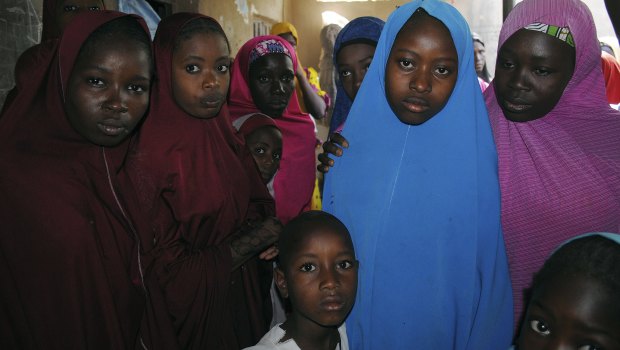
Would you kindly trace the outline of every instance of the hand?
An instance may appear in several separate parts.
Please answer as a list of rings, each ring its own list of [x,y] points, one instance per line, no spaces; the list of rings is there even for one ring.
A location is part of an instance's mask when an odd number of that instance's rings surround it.
[[[318,155],[318,159],[321,164],[317,165],[317,170],[323,173],[327,173],[334,164],[334,160],[329,157],[329,154],[334,155],[338,157],[342,156],[344,148],[348,148],[349,144],[347,140],[341,134],[337,133],[332,133],[329,137],[327,141],[323,143],[323,153]]]
[[[307,79],[306,77],[306,73],[304,69],[301,65],[299,61],[297,62],[298,66],[296,71],[295,74],[298,80]]]
[[[279,252],[279,250],[276,245],[272,245],[264,251],[259,254],[259,258],[266,261],[272,260],[278,256]]]

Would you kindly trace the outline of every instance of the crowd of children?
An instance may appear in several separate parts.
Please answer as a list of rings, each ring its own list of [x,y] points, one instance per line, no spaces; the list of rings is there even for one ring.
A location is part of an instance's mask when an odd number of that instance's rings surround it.
[[[323,211],[311,210],[316,183],[314,118],[322,118],[331,102],[310,85],[296,54],[297,32],[289,22],[274,26],[272,34],[249,39],[234,57],[224,30],[214,18],[194,13],[177,13],[161,20],[153,42],[141,17],[105,10],[100,0],[45,1],[43,42],[23,54],[16,67],[16,88],[10,93],[0,115],[0,304],[0,348],[7,349],[358,349],[620,349],[620,223],[620,114],[608,105],[596,31],[589,9],[580,0],[524,0],[513,9],[501,29],[496,70],[492,81],[481,56],[485,45],[455,8],[440,0],[414,0],[396,9],[386,22],[374,17],[355,18],[337,35],[333,53],[337,90],[329,141],[324,144],[318,169],[325,173]]]

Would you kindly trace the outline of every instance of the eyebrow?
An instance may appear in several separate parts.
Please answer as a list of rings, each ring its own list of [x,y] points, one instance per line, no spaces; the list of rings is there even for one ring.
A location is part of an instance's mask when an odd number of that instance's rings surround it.
[[[399,52],[408,53],[419,57],[421,55],[416,52],[415,51],[403,48],[400,48],[395,51]],[[456,59],[449,57],[439,57],[434,60],[446,60],[456,62],[458,62],[458,59]]]
[[[106,68],[98,65],[92,65],[94,66],[89,66],[85,67],[85,71],[91,70],[95,70],[103,73],[107,73],[108,74],[112,72],[112,70]],[[131,80],[150,81],[151,79],[145,76],[139,75],[134,75]]]

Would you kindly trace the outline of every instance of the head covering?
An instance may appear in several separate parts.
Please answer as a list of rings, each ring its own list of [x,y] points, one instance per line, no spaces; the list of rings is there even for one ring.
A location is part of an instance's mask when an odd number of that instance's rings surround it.
[[[299,39],[297,31],[293,24],[289,22],[280,22],[273,25],[270,31],[270,35],[275,35],[277,36],[282,34],[291,33],[291,34],[294,38],[298,46],[299,46]]]
[[[291,219],[309,207],[315,180],[315,142],[314,125],[308,114],[302,113],[298,103],[296,93],[293,91],[287,107],[281,116],[271,116],[282,133],[284,147],[279,169],[274,184],[277,217],[284,223]],[[262,42],[276,40],[286,47],[290,53],[294,69],[298,67],[296,53],[289,43],[277,36],[261,36],[251,39],[242,46],[234,61],[231,76],[231,84],[229,98],[229,105],[230,115],[233,121],[239,117],[260,112],[253,101],[248,83],[249,79],[250,56],[256,46],[261,46]]]
[[[232,271],[230,241],[247,220],[255,220],[272,211],[273,203],[262,182],[251,157],[230,125],[227,106],[223,105],[217,116],[209,119],[200,119],[189,115],[178,106],[172,96],[172,59],[175,42],[184,25],[193,20],[202,19],[218,24],[210,17],[192,13],[178,13],[163,19],[158,28],[154,43],[156,66],[158,79],[152,89],[150,113],[140,132],[138,145],[130,160],[132,173],[141,196],[141,201],[151,220],[155,238],[160,244],[161,254],[155,271],[163,285],[169,310],[182,349],[215,349],[238,348],[255,344],[267,330],[268,320],[263,323],[261,319],[271,317],[263,313],[263,303],[268,295],[270,276],[261,286],[256,259],[250,260],[243,268]]]
[[[134,348],[142,336],[140,328],[145,306],[144,271],[149,266],[140,255],[150,250],[150,241],[144,241],[139,236],[144,230],[140,216],[140,207],[132,200],[133,186],[122,170],[129,139],[115,147],[102,147],[92,144],[73,130],[66,117],[63,94],[81,47],[96,29],[113,20],[124,17],[134,18],[147,32],[144,22],[138,17],[110,11],[84,12],[75,17],[54,49],[49,61],[41,67],[32,67],[47,72],[17,94],[0,121],[0,219],[3,227],[0,234],[0,318],[0,337],[4,348]]]
[[[272,126],[278,128],[276,124],[272,118],[264,114],[260,113],[255,113],[236,119],[233,123],[233,125],[245,138],[258,128],[266,126]]]
[[[502,220],[514,291],[515,313],[520,316],[522,310],[523,290],[528,287],[534,273],[538,271],[551,251],[566,239],[584,232],[599,231],[617,232],[620,226],[620,114],[610,108],[606,100],[600,60],[600,51],[593,19],[586,5],[579,0],[525,0],[516,6],[505,21],[500,34],[499,47],[515,32],[532,23],[539,22],[570,28],[574,37],[576,56],[574,73],[557,105],[545,117],[520,123],[506,119],[496,99],[494,88],[488,87],[485,95],[499,156],[499,172],[502,197]]]
[[[487,84],[482,91],[486,90],[486,87],[491,80],[491,78],[485,59],[485,65],[482,72],[479,74],[481,74],[480,79]],[[474,32],[472,32],[472,37],[473,41],[478,42],[484,46],[485,46],[485,44],[480,35]],[[480,83],[482,89],[483,85],[484,84]]]
[[[602,66],[605,83],[607,100],[611,104],[616,104],[620,103],[620,64],[615,58],[615,57],[603,51],[601,56]]]
[[[385,22],[381,19],[374,17],[367,16],[354,19],[347,24],[340,32],[337,37],[334,47],[333,62],[337,72],[339,71],[337,60],[337,56],[342,47],[352,42],[356,42],[361,40],[365,40],[376,43],[378,41]],[[346,93],[337,73],[336,82],[337,91],[335,104],[330,125],[330,133],[341,131],[353,102]]]
[[[63,0],[43,0],[43,13],[42,20],[43,26],[41,36],[41,43],[49,39],[55,39],[62,35],[62,29],[58,27],[58,24],[56,20],[57,6],[63,2]],[[105,10],[105,5],[103,0],[100,0],[101,10]]]
[[[356,98],[342,133],[351,145],[326,176],[323,208],[339,218],[350,230],[360,262],[358,296],[352,313],[347,320],[347,329],[352,349],[402,349],[411,347],[431,349],[500,349],[509,347],[512,334],[511,294],[501,230],[496,155],[485,106],[474,69],[471,34],[465,20],[453,6],[438,0],[417,0],[403,5],[390,15],[379,40],[374,57]],[[414,12],[420,7],[444,24],[450,31],[458,56],[458,76],[452,95],[442,110],[425,123],[415,126],[402,123],[392,111],[385,95],[385,69],[391,48],[398,33]]]

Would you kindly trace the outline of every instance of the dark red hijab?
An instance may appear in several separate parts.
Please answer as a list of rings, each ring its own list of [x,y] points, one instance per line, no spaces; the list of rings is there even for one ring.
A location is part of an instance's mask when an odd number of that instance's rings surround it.
[[[109,21],[126,16],[134,17],[148,33],[145,23],[138,17],[110,11],[84,13],[76,17],[53,48],[54,55],[45,64],[31,68],[41,73],[42,81],[32,81],[28,88],[19,92],[0,120],[0,219],[2,226],[0,234],[0,349],[45,349],[132,349],[142,340],[140,328],[144,313],[145,293],[140,252],[151,249],[147,242],[141,247],[139,235],[144,221],[139,219],[137,202],[125,196],[133,187],[121,171],[130,140],[112,149],[94,145],[75,132],[67,121],[64,106],[64,90],[81,47],[92,32]]]
[[[210,119],[199,119],[186,114],[172,98],[171,79],[172,56],[175,40],[183,26],[192,20],[203,18],[217,23],[214,19],[198,14],[178,13],[164,19],[159,25],[154,44],[158,80],[152,90],[151,111],[140,132],[137,148],[131,159],[131,169],[141,195],[141,202],[148,212],[154,237],[161,249],[157,265],[157,274],[165,294],[169,312],[182,349],[236,349],[255,344],[268,329],[270,306],[269,296],[270,274],[260,279],[258,261],[251,261],[231,273],[232,267],[230,244],[232,238],[248,220],[259,219],[268,214],[273,214],[273,202],[261,180],[252,158],[230,125],[227,106],[223,106],[218,115]]]

